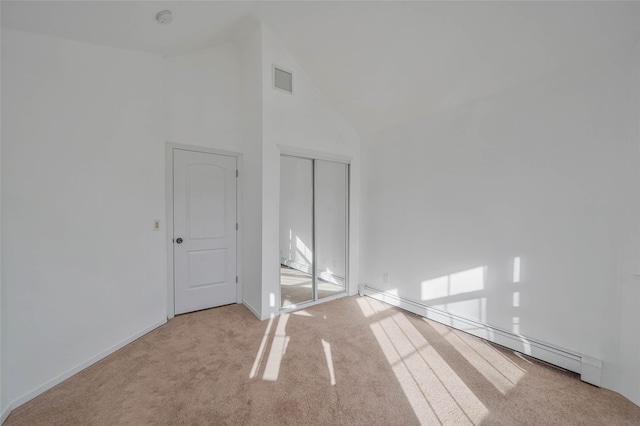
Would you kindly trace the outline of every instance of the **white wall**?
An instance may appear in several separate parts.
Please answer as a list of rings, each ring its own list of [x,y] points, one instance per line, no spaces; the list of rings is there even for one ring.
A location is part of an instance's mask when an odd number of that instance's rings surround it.
[[[242,96],[241,51],[235,43],[228,43],[219,46],[185,55],[172,57],[164,59],[165,111],[165,121],[167,141],[195,145],[224,150],[240,152],[242,143]]]
[[[2,318],[2,410],[22,403],[130,340],[166,321],[166,233],[152,231],[154,218],[165,224],[165,140],[242,152],[240,235],[243,240],[243,301],[260,317],[278,314],[278,306],[270,304],[270,293],[279,294],[278,251],[279,144],[352,157],[352,259],[358,259],[359,140],[356,134],[325,101],[297,64],[267,31],[258,26],[235,44],[229,44],[188,55],[163,60],[160,56],[98,46],[8,30],[2,30],[2,124]],[[274,61],[296,72],[296,95],[285,99],[271,91],[271,65]],[[357,262],[351,265],[351,279],[357,284]]]
[[[238,42],[241,53],[241,73],[243,85],[242,99],[243,117],[243,138],[242,142],[243,162],[243,169],[241,177],[243,195],[244,211],[240,231],[244,242],[243,257],[244,268],[243,273],[243,303],[248,307],[259,317],[263,317],[262,308],[262,173],[263,166],[262,143],[263,104],[262,83],[262,40],[261,29],[259,25],[250,31]]]
[[[638,365],[640,325],[638,286],[639,222],[640,208],[638,138],[638,51],[624,47],[606,57],[599,57],[522,86],[379,134],[363,143],[364,180],[367,184],[364,196],[362,282],[463,316],[604,360],[602,384],[640,402]],[[484,280],[460,283],[459,277],[449,275],[484,266]],[[451,295],[437,293],[443,280],[452,279]],[[520,282],[514,282],[514,257],[521,258]],[[389,283],[382,283],[384,274],[389,273]]]
[[[241,275],[244,303],[262,319],[278,313],[279,277],[279,152],[279,144],[353,157],[352,178],[353,207],[352,218],[357,218],[359,143],[357,135],[327,103],[299,66],[266,28],[257,25],[241,36],[237,42],[165,60],[165,83],[166,97],[165,120],[170,141],[241,152],[243,156],[241,177],[243,213],[240,231],[243,242],[243,269]],[[296,94],[292,96],[273,91],[271,81],[272,64],[277,60],[280,65],[296,72]],[[358,225],[352,228],[352,258],[357,258]],[[351,271],[352,280],[357,283],[357,265],[354,261]]]
[[[2,223],[3,337],[2,395],[5,402],[23,402],[71,371],[118,345],[166,320],[166,233],[153,231],[153,219],[160,219],[163,229],[165,215],[164,144],[162,116],[162,60],[160,56],[97,46],[2,29]]]
[[[2,283],[2,272],[1,237],[1,224],[0,227],[0,423],[4,421],[5,417],[5,411],[8,407],[8,403],[5,400],[5,396],[2,390],[3,389],[2,382],[3,382],[2,373],[5,367],[2,355],[2,349],[4,345],[4,339],[3,326],[7,324],[4,319],[5,312],[4,303],[4,297],[2,297],[4,290]],[[0,224],[2,223],[1,216],[2,207],[1,206],[1,186],[1,167],[0,168]],[[2,138],[0,133],[0,166],[1,164]],[[0,82],[1,80],[1,62],[2,62],[0,57]],[[0,46],[2,36],[0,32]],[[1,101],[0,99],[0,112],[1,110]]]
[[[243,287],[243,302],[260,317],[260,303],[261,261],[260,244],[255,243],[261,239],[261,199],[262,121],[262,97],[260,61],[261,55],[261,38],[260,29],[248,30],[243,39],[189,54],[164,59],[165,109],[164,113],[167,141],[242,153],[239,166],[242,171],[239,181],[238,219],[241,225],[239,235],[242,240],[242,252],[239,257],[239,277]]]
[[[359,137],[349,124],[328,103],[301,67],[266,27],[262,26],[263,135],[262,204],[262,319],[277,314],[279,295],[279,208],[280,150],[277,145],[293,147],[301,150],[310,150],[352,158],[351,177],[351,191],[352,201],[350,213],[351,226],[350,267],[351,291],[355,292],[359,281],[357,260],[359,247],[359,202],[360,144]],[[272,68],[274,64],[294,72],[294,93],[290,94],[274,89],[272,82]]]
[[[245,149],[243,124],[244,118],[242,62],[242,51],[236,43],[228,43],[188,54],[165,58],[164,63],[164,85],[165,89],[164,108],[164,117],[166,140],[171,142],[198,146],[237,153],[242,153]],[[238,257],[238,270],[239,282],[243,284],[243,270],[253,265],[244,263],[243,250],[252,240],[244,241],[240,238],[248,239],[244,228],[239,232]],[[237,219],[242,224],[245,191],[242,191],[242,180],[239,180]],[[237,163],[240,170],[245,168],[242,155]],[[258,271],[260,266],[253,266]]]

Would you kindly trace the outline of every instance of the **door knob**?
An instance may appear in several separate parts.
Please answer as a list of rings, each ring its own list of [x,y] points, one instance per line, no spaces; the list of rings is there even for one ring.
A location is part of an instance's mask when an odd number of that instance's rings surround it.
[[[175,241],[177,244],[181,244],[183,242],[183,238],[180,238],[180,237],[175,240]]]

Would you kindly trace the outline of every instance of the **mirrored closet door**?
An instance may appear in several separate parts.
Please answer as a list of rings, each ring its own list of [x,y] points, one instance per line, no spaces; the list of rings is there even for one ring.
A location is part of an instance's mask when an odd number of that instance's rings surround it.
[[[289,308],[344,292],[347,287],[348,204],[349,165],[344,163],[283,155],[281,159],[280,200],[280,244],[281,308]]]

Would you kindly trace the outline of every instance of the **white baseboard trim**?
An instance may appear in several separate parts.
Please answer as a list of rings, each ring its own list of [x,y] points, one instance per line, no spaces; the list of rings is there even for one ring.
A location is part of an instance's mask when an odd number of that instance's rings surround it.
[[[12,404],[9,404],[2,413],[0,417],[0,425],[4,423],[12,411],[13,409]]]
[[[12,410],[16,408],[48,390],[72,376],[101,360],[137,339],[141,337],[167,322],[165,317],[142,330],[125,339],[86,361],[76,366],[27,393],[11,402],[2,417],[3,422]]]
[[[245,300],[243,300],[242,303],[245,307],[259,319],[262,320],[261,316],[255,308]]]
[[[422,303],[387,293],[364,285],[361,289],[362,294],[462,331],[543,361],[580,374],[582,380],[593,385],[600,386],[600,374],[602,366],[602,361],[586,356],[546,343],[510,332],[506,330],[483,323],[458,316],[454,314],[431,307]]]
[[[305,302],[300,304],[292,305],[286,306],[288,307],[281,308],[279,312],[280,314],[293,312],[304,309],[323,303],[328,302],[345,297],[347,297],[350,295],[346,292],[343,292],[329,296],[313,301]]]

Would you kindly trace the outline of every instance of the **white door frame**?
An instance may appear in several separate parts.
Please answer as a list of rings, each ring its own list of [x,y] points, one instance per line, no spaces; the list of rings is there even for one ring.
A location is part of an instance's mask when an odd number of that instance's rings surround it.
[[[243,175],[242,171],[242,154],[235,152],[177,143],[166,142],[166,204],[167,254],[168,258],[167,273],[167,319],[175,317],[174,272],[174,254],[173,250],[174,246],[173,240],[174,236],[174,221],[173,206],[174,202],[173,193],[173,185],[174,175],[173,164],[174,150],[178,149],[202,153],[206,153],[236,157],[239,176],[236,181],[236,222],[240,225],[236,236],[237,240],[236,267],[236,274],[238,277],[236,303],[242,303],[242,285],[243,281],[242,270],[242,235],[243,231],[242,220],[242,180]]]

